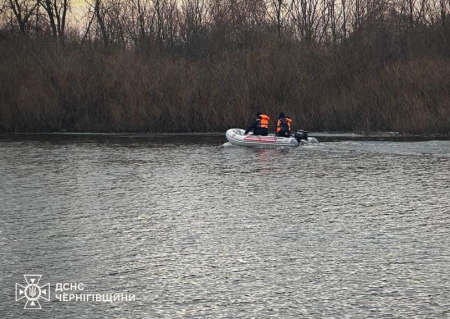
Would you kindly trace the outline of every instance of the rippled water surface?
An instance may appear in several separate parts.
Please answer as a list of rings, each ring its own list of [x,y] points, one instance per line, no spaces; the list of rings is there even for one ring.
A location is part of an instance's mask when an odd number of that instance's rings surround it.
[[[450,318],[450,141],[419,141],[367,140],[320,138],[321,143],[288,150],[256,150],[221,146],[225,141],[223,136],[141,136],[65,135],[61,136],[0,136],[0,318],[402,318]],[[25,285],[23,274],[42,274],[41,284],[51,283],[51,302],[41,301],[42,310],[24,310],[25,300],[15,301],[15,283]],[[66,293],[102,294],[121,293],[136,295],[136,301],[106,302],[66,302],[55,299],[55,283],[84,283],[84,290]]]

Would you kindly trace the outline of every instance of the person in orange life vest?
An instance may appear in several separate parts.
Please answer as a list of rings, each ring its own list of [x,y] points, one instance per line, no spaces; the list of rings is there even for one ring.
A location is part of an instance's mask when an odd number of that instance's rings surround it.
[[[247,135],[252,129],[254,135],[258,135],[267,136],[268,134],[268,129],[270,117],[260,112],[257,112],[257,116],[255,120],[248,126],[244,134],[245,135]]]
[[[284,114],[282,111],[279,115],[279,117],[277,123],[276,135],[282,137],[290,137],[291,133],[291,127],[292,119]]]

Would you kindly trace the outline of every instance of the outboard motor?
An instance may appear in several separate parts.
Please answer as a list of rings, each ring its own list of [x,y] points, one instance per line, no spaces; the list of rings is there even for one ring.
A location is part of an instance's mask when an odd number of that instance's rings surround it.
[[[307,141],[308,139],[308,132],[304,130],[297,130],[297,131],[294,136],[298,142],[299,144],[301,140],[303,140]]]

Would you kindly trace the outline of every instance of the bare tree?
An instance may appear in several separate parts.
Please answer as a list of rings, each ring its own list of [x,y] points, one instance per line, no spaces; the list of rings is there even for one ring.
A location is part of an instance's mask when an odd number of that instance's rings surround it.
[[[95,0],[93,11],[94,9],[94,14],[96,18],[99,29],[100,29],[103,42],[104,45],[107,46],[109,45],[109,37],[106,28],[105,20],[106,12],[107,11],[103,4],[103,0]]]
[[[29,19],[36,10],[39,4],[39,2],[35,0],[7,0],[7,3],[10,9],[13,13],[19,27],[20,32],[24,34],[28,32],[28,28],[27,27]]]
[[[322,21],[320,16],[319,5],[319,0],[292,0],[292,5],[291,3],[292,11],[291,9],[292,20],[295,24],[301,38],[307,41],[311,41],[315,39],[318,34],[318,30],[320,26]]]
[[[50,24],[54,38],[59,40],[60,43],[63,44],[65,39],[65,34],[67,18],[67,14],[70,9],[70,0],[38,0],[39,3],[46,12],[48,20]]]
[[[275,21],[278,34],[279,37],[281,37],[281,32],[283,25],[284,20],[283,17],[283,10],[285,6],[283,2],[283,0],[272,0],[272,6],[274,11],[275,17]]]
[[[181,18],[180,23],[180,33],[181,39],[184,44],[189,52],[193,52],[196,48],[200,50],[202,45],[204,45],[204,40],[202,43],[202,36],[205,29],[205,23],[207,11],[207,8],[204,0],[186,0],[182,2],[180,13]]]

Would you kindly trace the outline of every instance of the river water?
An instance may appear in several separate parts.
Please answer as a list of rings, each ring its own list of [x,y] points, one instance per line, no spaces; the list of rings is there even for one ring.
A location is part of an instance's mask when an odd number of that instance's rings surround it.
[[[318,136],[321,143],[287,150],[257,150],[223,146],[224,137],[211,135],[160,136],[68,135],[0,136],[0,318],[349,318],[450,318],[450,140],[400,140],[389,138]],[[51,301],[38,300],[43,309],[24,309],[26,298],[16,301],[15,283],[26,286],[25,274],[42,274],[38,287],[50,282]],[[111,293],[122,298],[108,303]],[[55,291],[62,282],[67,290]]]

